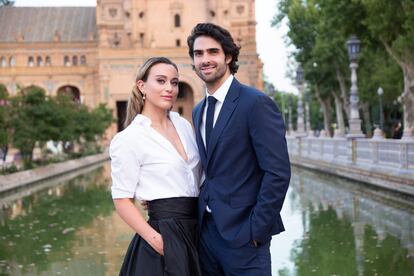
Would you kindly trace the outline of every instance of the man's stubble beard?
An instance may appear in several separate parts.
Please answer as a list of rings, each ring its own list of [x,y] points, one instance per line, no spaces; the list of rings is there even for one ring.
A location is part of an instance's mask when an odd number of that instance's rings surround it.
[[[201,79],[207,84],[213,84],[220,80],[226,73],[226,69],[222,70],[219,70],[214,73],[213,74],[209,76],[205,76],[201,71],[201,69],[196,69],[196,73],[199,77]]]

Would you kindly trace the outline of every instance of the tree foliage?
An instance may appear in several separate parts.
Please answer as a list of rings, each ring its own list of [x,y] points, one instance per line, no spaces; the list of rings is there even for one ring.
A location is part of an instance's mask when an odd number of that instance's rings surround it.
[[[393,41],[391,48],[399,49],[398,53],[405,52],[400,49],[412,49],[414,39],[406,39],[414,24],[409,25],[410,20],[414,20],[408,15],[412,10],[414,6],[412,1],[406,0],[387,1],[357,0],[280,0],[278,6],[279,10],[275,15],[272,24],[277,27],[284,19],[289,27],[288,37],[291,44],[295,46],[294,58],[304,69],[308,92],[319,101],[325,116],[325,129],[330,130],[330,116],[334,112],[338,124],[344,115],[349,118],[349,100],[350,72],[347,54],[346,42],[350,35],[355,34],[362,41],[358,72],[358,84],[362,117],[365,122],[364,126],[368,134],[372,129],[372,118],[376,118],[378,99],[377,90],[379,86],[383,87],[385,92],[385,99],[393,103],[401,93],[403,85],[403,71],[398,66],[398,60],[392,57],[384,41]],[[397,7],[404,9],[403,16],[398,15],[399,19],[394,22],[389,11],[384,11],[387,7],[395,13],[399,13]],[[391,114],[394,106],[389,104],[385,111]],[[392,31],[396,34],[383,37],[380,34]],[[377,20],[386,21],[380,24]],[[332,107],[334,103],[336,107],[335,111]],[[376,15],[375,19],[371,18]]]
[[[22,87],[17,96],[9,98],[10,105],[0,105],[0,114],[9,114],[9,116],[0,116],[0,122],[1,126],[5,126],[6,133],[12,133],[10,141],[5,139],[0,140],[2,146],[6,146],[11,142],[13,146],[18,149],[24,162],[25,167],[31,167],[33,156],[33,151],[36,146],[42,147],[49,141],[61,142],[72,145],[69,152],[73,151],[75,143],[79,145],[82,151],[92,145],[96,148],[98,147],[98,142],[112,122],[112,111],[102,104],[90,111],[86,106],[74,102],[70,96],[66,95],[59,95],[55,97],[47,96],[45,92],[42,88],[36,86]],[[3,137],[3,127],[0,133],[0,137]],[[0,98],[4,93],[2,94],[0,85]]]
[[[2,84],[0,84],[0,149],[2,150],[3,158],[4,161],[7,154],[7,150],[9,141],[9,134],[8,129],[9,131],[8,120],[8,110],[7,106],[9,103],[9,96],[6,87]]]

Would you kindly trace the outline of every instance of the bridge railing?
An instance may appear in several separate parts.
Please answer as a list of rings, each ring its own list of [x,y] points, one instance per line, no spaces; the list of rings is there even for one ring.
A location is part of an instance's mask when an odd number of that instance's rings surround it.
[[[354,139],[340,138],[318,137],[303,137],[287,136],[287,141],[290,155],[296,157],[300,157],[312,160],[321,161],[346,165],[351,165],[359,167],[370,167],[383,168],[387,170],[394,169],[413,170],[414,174],[414,140],[380,139],[370,139],[364,138]]]

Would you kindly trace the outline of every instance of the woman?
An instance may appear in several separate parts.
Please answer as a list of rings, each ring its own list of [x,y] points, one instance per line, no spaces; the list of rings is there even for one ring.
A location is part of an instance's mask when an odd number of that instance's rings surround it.
[[[200,161],[191,124],[176,113],[170,111],[177,97],[179,80],[177,66],[165,57],[154,57],[147,60],[140,69],[127,106],[126,128],[114,137],[110,146],[112,186],[112,195],[117,212],[120,216],[136,233],[127,251],[121,270],[119,275],[201,275],[198,258],[196,237],[197,233],[196,207],[201,171]],[[147,223],[133,202],[133,198],[147,201],[149,219]]]

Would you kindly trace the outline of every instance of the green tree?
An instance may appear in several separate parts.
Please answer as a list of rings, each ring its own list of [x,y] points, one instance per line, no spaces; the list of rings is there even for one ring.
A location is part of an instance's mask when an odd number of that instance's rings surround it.
[[[2,84],[0,84],[0,148],[3,152],[4,156],[3,157],[3,161],[5,161],[7,154],[9,142],[9,128],[8,115],[9,107],[8,109],[9,101],[9,96],[6,87]]]
[[[47,98],[45,92],[42,88],[35,86],[31,86],[20,89],[18,96],[11,98],[11,108],[10,125],[13,126],[12,144],[20,151],[25,167],[32,167],[33,151],[37,142],[41,144],[51,139],[57,133],[57,127],[50,122],[54,122],[54,110]]]
[[[383,45],[390,56],[395,60],[402,70],[404,78],[404,87],[403,102],[407,111],[407,120],[410,125],[405,127],[413,127],[414,123],[414,35],[414,2],[411,0],[395,0],[391,1],[385,0],[358,0],[363,4],[367,11],[367,17],[363,19],[367,27],[372,33]]]
[[[328,132],[331,124],[331,114],[335,115],[338,126],[343,129],[346,124],[344,113],[349,119],[349,95],[348,91],[350,75],[349,64],[345,44],[350,34],[355,34],[361,39],[362,44],[358,70],[360,105],[365,129],[369,136],[372,129],[372,105],[378,106],[378,98],[376,91],[379,86],[387,87],[387,97],[393,100],[398,97],[401,81],[394,81],[399,78],[402,80],[401,70],[397,69],[396,63],[389,58],[378,37],[368,28],[365,20],[368,16],[367,8],[358,0],[308,0],[304,1],[294,0],[281,0],[279,4],[279,11],[272,23],[277,26],[285,17],[288,21],[290,42],[298,49],[293,55],[298,62],[302,64],[305,71],[305,78],[309,84],[310,92],[320,102],[324,114],[325,128]],[[330,106],[335,103],[335,110]],[[384,70],[383,66],[389,68]]]
[[[104,104],[100,104],[90,112],[87,107],[83,105],[78,105],[74,118],[74,137],[76,137],[76,142],[81,145],[81,149],[84,153],[91,152],[99,150],[99,143],[102,137],[106,130],[110,125],[113,121],[112,111],[105,106]]]
[[[4,0],[0,0],[0,7],[3,6],[12,6],[14,5],[14,1]]]
[[[330,67],[331,62],[327,60],[326,55],[322,56],[315,55],[314,50],[316,46],[319,30],[320,11],[315,1],[307,1],[305,2],[297,0],[283,0],[279,2],[279,12],[274,18],[272,22],[273,26],[277,26],[286,18],[289,29],[288,34],[291,43],[295,46],[296,50],[293,55],[297,62],[301,64],[304,69],[305,76],[309,89],[310,94],[318,100],[322,108],[324,116],[324,129],[329,133],[331,132],[332,102],[332,87],[330,86],[333,72]]]

